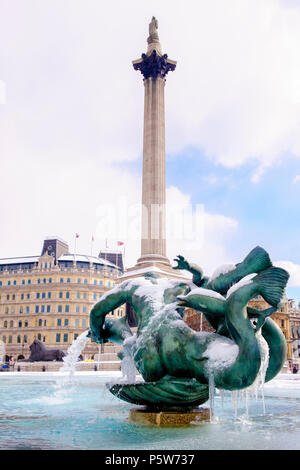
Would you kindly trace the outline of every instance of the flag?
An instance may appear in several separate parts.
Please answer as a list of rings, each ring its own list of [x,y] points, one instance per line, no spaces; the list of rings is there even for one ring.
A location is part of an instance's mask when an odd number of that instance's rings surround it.
[[[92,242],[94,242],[94,236],[92,234]]]
[[[79,238],[79,234],[77,232],[75,235],[76,238]]]
[[[124,242],[119,241],[117,242],[118,246],[124,245]]]

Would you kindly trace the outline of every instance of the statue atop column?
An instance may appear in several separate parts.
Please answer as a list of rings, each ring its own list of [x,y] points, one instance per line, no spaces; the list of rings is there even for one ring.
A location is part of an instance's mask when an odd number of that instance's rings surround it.
[[[158,20],[153,16],[151,21],[149,25],[149,36],[147,40],[148,43],[153,43],[151,42],[159,41],[158,32]]]
[[[161,46],[159,41],[158,30],[158,20],[153,16],[151,21],[149,25],[149,36],[147,39],[148,44],[148,48],[147,55],[150,56],[154,49],[161,57],[162,53]]]

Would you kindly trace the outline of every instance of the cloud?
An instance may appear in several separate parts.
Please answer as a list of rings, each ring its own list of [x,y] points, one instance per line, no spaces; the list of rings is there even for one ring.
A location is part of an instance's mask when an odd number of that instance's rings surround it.
[[[3,65],[0,79],[5,83],[6,102],[0,109],[0,152],[2,163],[2,176],[0,189],[2,230],[0,234],[1,257],[35,254],[44,236],[55,233],[70,241],[75,232],[79,232],[78,249],[89,253],[91,233],[96,231],[98,247],[104,240],[97,211],[100,205],[125,198],[130,206],[140,203],[141,182],[137,173],[124,165],[141,160],[143,132],[143,77],[133,70],[131,62],[147,49],[148,23],[154,13],[158,18],[161,43],[170,58],[178,61],[176,72],[168,74],[165,91],[167,152],[176,153],[190,145],[203,150],[208,157],[225,166],[235,167],[251,160],[258,165],[251,179],[258,180],[267,168],[280,160],[286,151],[300,156],[299,118],[300,114],[300,57],[298,53],[300,12],[274,0],[190,1],[188,8],[180,0],[143,2],[131,0],[130,4],[120,1],[103,3],[98,1],[56,0],[7,2],[0,0],[1,13],[0,24],[0,60]],[[231,262],[225,241],[237,230],[237,221],[219,214],[211,214],[203,208],[204,244],[188,238],[181,246],[174,239],[169,245],[170,256],[178,254],[178,248],[211,271],[221,263]],[[170,199],[186,207],[191,200],[176,187],[167,189]],[[140,245],[135,241],[128,244],[127,257],[134,262]]]
[[[293,184],[294,183],[300,182],[300,175],[296,175],[293,180]]]
[[[288,282],[288,286],[291,287],[300,287],[300,265],[294,263],[290,261],[279,261],[273,264],[284,269],[290,274],[290,277]]]

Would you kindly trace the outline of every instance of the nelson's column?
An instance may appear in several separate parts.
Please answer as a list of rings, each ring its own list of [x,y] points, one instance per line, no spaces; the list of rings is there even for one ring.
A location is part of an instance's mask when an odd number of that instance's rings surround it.
[[[166,198],[165,175],[165,116],[164,89],[168,72],[176,70],[176,62],[168,58],[167,54],[163,54],[157,31],[158,23],[154,16],[149,26],[148,48],[146,54],[142,54],[141,58],[133,61],[134,69],[141,72],[144,78],[144,119],[142,197],[142,220],[141,255],[135,266],[127,270],[122,278],[134,277],[151,270],[158,271],[163,275],[170,277],[183,277],[178,270],[173,270],[166,255]]]

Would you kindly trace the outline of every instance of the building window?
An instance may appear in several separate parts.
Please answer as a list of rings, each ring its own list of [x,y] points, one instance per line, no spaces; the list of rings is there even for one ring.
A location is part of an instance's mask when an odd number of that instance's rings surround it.
[[[87,309],[86,306],[83,306],[82,310],[84,314],[85,312],[86,314]]]
[[[47,313],[50,313],[50,310],[51,306],[49,305],[47,305]]]
[[[50,300],[51,296],[51,292],[48,292],[48,297]]]
[[[86,325],[86,321],[84,318],[82,321],[82,327],[85,327]]]
[[[39,305],[35,306],[35,313],[39,313],[39,306],[37,306]]]
[[[97,285],[97,280],[94,280],[94,285]]]
[[[30,284],[31,284],[31,280],[29,278],[27,283]]]
[[[59,305],[58,308],[58,313],[61,313],[62,311],[62,305]]]
[[[29,306],[26,306],[26,313],[29,313],[30,311],[30,310]]]
[[[27,335],[24,335],[23,340],[24,343],[27,343]]]
[[[39,327],[43,326],[42,325],[42,319],[39,319],[38,324]]]
[[[11,281],[9,279],[8,284],[9,285],[11,285]]]
[[[283,329],[284,325],[284,320],[281,320],[281,326]]]
[[[70,292],[66,292],[66,298],[69,299],[70,297]]]
[[[62,320],[61,319],[57,319],[57,326],[61,326],[62,322]]]
[[[59,298],[63,298],[63,292],[59,292]]]
[[[60,333],[57,333],[56,336],[56,343],[60,343],[61,339],[61,337]]]
[[[52,278],[49,278],[48,282],[51,283],[52,283]]]
[[[24,321],[24,327],[28,327],[28,321],[26,321],[28,320]]]
[[[12,300],[15,300],[15,294],[12,295]]]
[[[80,282],[81,284],[81,279],[79,277],[77,280],[78,285]]]
[[[88,280],[86,279],[84,279],[84,284],[87,284],[88,282]]]
[[[77,299],[80,299],[80,293],[78,291],[77,295]]]
[[[41,313],[44,313],[45,311],[45,306],[43,305],[41,305]]]
[[[13,321],[10,321],[10,328],[13,328],[14,324],[13,325]]]
[[[8,314],[8,310],[9,311],[7,306],[6,308],[5,306],[5,314]]]
[[[101,279],[99,282],[100,285],[103,285],[103,281]]]
[[[3,336],[2,339],[5,344],[6,342],[6,336]]]
[[[0,286],[2,286],[2,281],[0,281]]]
[[[69,321],[70,320],[66,319],[64,321],[64,326],[68,326],[69,325]]]
[[[70,278],[67,278],[67,283],[70,283],[71,282]]]
[[[18,323],[18,327],[21,328],[22,326],[22,321],[19,321]]]
[[[109,287],[111,283],[109,282],[111,281],[108,281],[108,285]]]
[[[9,294],[6,296],[7,300],[11,299],[10,298],[10,295]]]
[[[86,301],[87,297],[87,293],[83,293],[83,299],[85,299]]]
[[[75,341],[78,337],[78,333],[74,333],[74,339]]]
[[[4,321],[4,328],[7,328],[8,322],[6,321]]]
[[[17,284],[16,280],[14,280],[13,283],[15,286]]]
[[[21,337],[19,334],[17,337],[17,343],[19,343],[20,345],[21,341]]]
[[[97,298],[97,294],[93,294],[93,299],[96,300]]]
[[[68,313],[69,313],[69,305],[65,305],[65,312]]]
[[[36,299],[39,299],[40,298],[40,294],[38,291],[36,294]]]
[[[8,339],[8,343],[10,343],[11,345],[12,341],[12,336],[10,335]]]
[[[25,280],[23,278],[22,283],[22,285],[25,285]]]
[[[68,342],[68,335],[66,332],[63,336],[63,340],[64,342]]]
[[[43,283],[46,283],[46,278],[44,278],[43,281]]]
[[[42,294],[42,298],[45,298],[46,297],[46,293],[44,291]]]
[[[30,300],[30,294],[28,292],[26,296],[28,300],[29,298]]]
[[[15,312],[15,308],[13,307],[11,307],[11,313],[14,314]]]
[[[39,333],[37,337],[37,339],[41,341],[42,335]]]
[[[76,313],[80,313],[80,306],[78,305],[76,305]]]
[[[21,296],[21,300],[24,300],[24,294],[22,292]]]
[[[37,283],[40,284],[41,282],[41,280],[39,279],[37,279]]]
[[[21,315],[23,312],[23,306],[20,306],[20,307],[19,311]]]
[[[79,327],[79,319],[76,319],[75,322],[75,326],[78,327]]]

